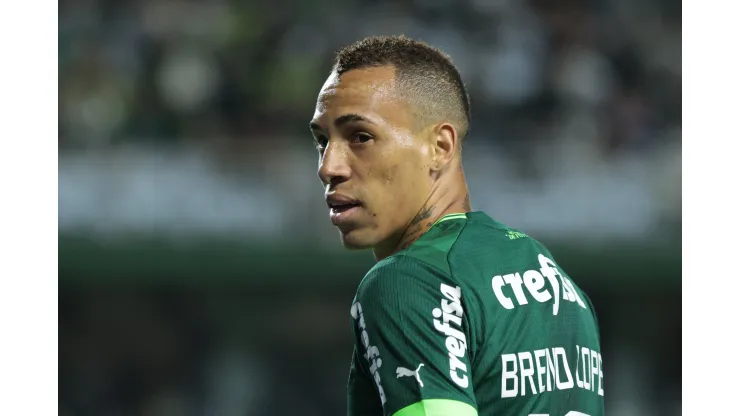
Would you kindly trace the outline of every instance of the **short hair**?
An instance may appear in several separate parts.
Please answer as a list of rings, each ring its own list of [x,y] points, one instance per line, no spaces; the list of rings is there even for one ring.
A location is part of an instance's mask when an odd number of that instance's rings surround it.
[[[342,48],[337,52],[332,70],[339,75],[351,70],[373,67],[390,66],[395,68],[396,81],[406,97],[416,109],[417,124],[425,125],[441,121],[450,121],[456,128],[461,141],[467,134],[470,122],[470,99],[460,74],[449,56],[440,50],[420,41],[401,36],[379,36],[369,37]]]

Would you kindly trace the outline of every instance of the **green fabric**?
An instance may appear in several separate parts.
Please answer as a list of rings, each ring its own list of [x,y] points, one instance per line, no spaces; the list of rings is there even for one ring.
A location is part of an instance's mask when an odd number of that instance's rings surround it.
[[[394,416],[478,416],[477,410],[468,404],[452,400],[442,399],[427,399],[408,406],[395,413]]]
[[[408,248],[377,263],[360,282],[350,313],[355,345],[348,387],[348,416],[437,414],[419,404],[441,399],[477,410],[481,415],[510,414],[542,414],[578,412],[591,416],[604,415],[604,376],[597,319],[591,301],[558,264],[549,250],[536,240],[479,212],[452,215],[434,225]]]

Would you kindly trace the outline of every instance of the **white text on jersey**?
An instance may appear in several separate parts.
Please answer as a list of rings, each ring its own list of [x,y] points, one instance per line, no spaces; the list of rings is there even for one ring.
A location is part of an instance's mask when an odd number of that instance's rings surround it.
[[[444,297],[441,301],[441,308],[436,308],[432,311],[434,318],[433,322],[436,330],[447,336],[445,342],[445,346],[448,352],[450,367],[450,377],[456,384],[463,388],[467,388],[469,384],[466,364],[460,360],[465,356],[467,345],[465,334],[461,330],[462,324],[463,310],[461,300],[461,291],[460,287],[452,287],[441,283],[440,289]]]
[[[576,352],[574,360],[568,361],[566,348],[560,347],[547,348],[533,351],[525,351],[501,355],[501,398],[510,398],[559,390],[571,389],[575,387],[593,392],[604,397],[603,383],[602,356],[598,351],[583,346],[575,345]]]
[[[521,306],[528,304],[528,300],[522,287],[524,285],[532,298],[541,303],[553,300],[553,316],[558,314],[561,298],[560,293],[562,287],[562,299],[572,302],[577,302],[583,309],[587,308],[571,282],[558,271],[554,261],[541,254],[538,257],[540,265],[540,270],[527,270],[523,274],[515,273],[493,276],[492,281],[492,288],[496,297],[503,307],[507,309],[512,309],[516,306],[511,297],[506,295],[503,290],[506,286],[510,286],[517,304]],[[546,287],[545,276],[552,289],[552,294]]]
[[[386,398],[378,370],[382,365],[382,360],[379,356],[379,351],[377,347],[370,344],[369,336],[366,329],[366,325],[360,302],[355,302],[351,308],[351,316],[356,320],[358,320],[358,325],[361,331],[360,337],[365,351],[364,357],[366,358],[370,366],[369,370],[376,384],[382,405],[386,403]]]

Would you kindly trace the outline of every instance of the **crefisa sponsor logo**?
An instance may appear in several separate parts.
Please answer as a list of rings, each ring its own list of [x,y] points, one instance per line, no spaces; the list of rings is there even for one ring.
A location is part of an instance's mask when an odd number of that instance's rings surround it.
[[[527,305],[530,297],[540,303],[553,301],[553,315],[558,315],[561,297],[564,301],[575,302],[586,310],[586,306],[570,280],[559,272],[554,261],[539,253],[538,259],[540,264],[540,269],[528,270],[522,273],[512,273],[504,275],[497,275],[492,278],[492,287],[494,294],[501,305],[506,309],[514,309],[515,307]]]
[[[360,335],[363,346],[365,350],[364,356],[370,366],[370,372],[376,384],[382,404],[384,405],[386,401],[386,398],[379,374],[379,370],[382,365],[382,360],[380,357],[378,348],[370,344],[370,341],[368,333],[366,329],[366,325],[361,305],[358,301],[351,306],[351,316],[358,321],[358,326],[360,330]]]
[[[467,345],[466,337],[462,330],[462,318],[464,313],[461,301],[461,291],[460,287],[453,287],[441,283],[440,288],[441,294],[444,296],[441,300],[439,308],[433,309],[432,313],[434,318],[433,323],[436,330],[446,336],[445,342],[445,346],[448,352],[451,380],[461,387],[466,389],[469,385],[468,370],[466,365],[462,360],[465,356]]]

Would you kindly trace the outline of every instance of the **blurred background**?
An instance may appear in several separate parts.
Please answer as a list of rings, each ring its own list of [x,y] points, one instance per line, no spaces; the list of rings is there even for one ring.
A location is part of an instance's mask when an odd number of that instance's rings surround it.
[[[546,243],[560,264],[593,299],[601,325],[608,415],[679,415],[681,402],[681,163],[681,3],[677,0],[208,0],[59,0],[59,410],[61,415],[234,416],[343,414],[352,341],[349,308],[357,284],[373,263],[371,252],[344,252],[330,223],[316,174],[317,158],[307,126],[335,49],[368,35],[404,33],[442,48],[452,57],[467,83],[472,97],[473,125],[463,153],[474,207]]]

